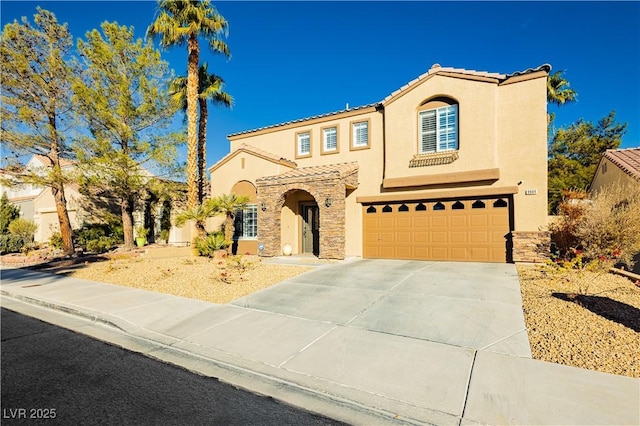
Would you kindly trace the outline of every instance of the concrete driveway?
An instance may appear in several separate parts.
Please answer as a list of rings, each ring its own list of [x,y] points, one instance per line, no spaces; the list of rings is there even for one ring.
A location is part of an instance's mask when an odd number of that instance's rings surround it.
[[[522,303],[518,278],[515,266],[511,264],[465,263],[363,259],[322,266],[312,271],[235,301],[232,305],[353,328],[457,346],[530,358],[531,354],[522,309]]]

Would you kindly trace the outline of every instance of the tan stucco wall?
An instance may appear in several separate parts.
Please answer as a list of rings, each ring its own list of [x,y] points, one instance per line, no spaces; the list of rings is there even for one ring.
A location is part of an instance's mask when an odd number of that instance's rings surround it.
[[[588,192],[594,194],[604,188],[618,182],[624,185],[640,185],[640,183],[625,172],[607,158],[603,158],[600,163]],[[604,165],[605,169],[602,169]]]
[[[337,117],[326,117],[321,120],[313,120],[313,124],[303,123],[287,126],[281,130],[273,130],[255,135],[235,137],[231,138],[231,152],[246,144],[283,157],[296,162],[299,168],[357,161],[361,169],[358,188],[350,193],[346,200],[346,235],[345,252],[347,256],[362,256],[362,228],[361,205],[356,202],[356,196],[379,193],[382,179],[383,155],[382,115],[373,108],[363,110],[348,112]],[[251,175],[252,179],[262,176],[269,176],[287,172],[288,168],[281,165],[279,171],[265,164],[265,160],[250,167],[250,173],[231,168],[240,166],[237,159],[233,159],[212,174],[212,195],[218,194],[222,186],[231,187],[235,182]],[[292,245],[293,253],[299,253],[299,224],[293,225],[293,221],[299,221],[297,205],[289,205],[288,199],[282,213],[282,239]],[[370,120],[369,135],[370,145],[368,149],[350,149],[351,122]],[[338,127],[338,153],[321,154],[322,133],[320,129],[334,126]],[[311,131],[312,156],[305,158],[295,158],[296,133]]]
[[[38,226],[34,239],[38,242],[48,242],[52,234],[60,230],[57,212],[55,205],[55,200],[50,189],[46,188],[38,197],[34,199],[33,205],[34,211],[33,219]],[[78,202],[82,196],[78,192],[70,188],[65,188],[65,197],[67,201],[67,209],[72,229],[79,229],[82,225],[82,217],[83,213],[79,211],[79,206]]]
[[[538,231],[547,223],[547,140],[546,75],[542,74],[537,78],[499,87],[499,101],[497,115],[498,137],[497,150],[501,176],[496,185],[507,186],[518,185],[519,191],[514,195],[515,221],[515,231]],[[526,190],[536,190],[536,195],[526,195]]]
[[[386,178],[395,178],[431,174],[448,173],[480,169],[488,169],[497,167],[496,148],[495,144],[497,131],[495,119],[497,100],[497,84],[435,75],[427,78],[416,87],[385,106],[387,135]],[[410,168],[409,163],[413,156],[418,153],[418,110],[421,104],[431,98],[445,96],[458,102],[459,126],[459,159],[450,164]]]
[[[359,180],[357,189],[348,193],[345,206],[346,235],[345,256],[362,256],[362,206],[356,198],[377,197],[440,197],[444,194],[489,195],[514,194],[514,231],[537,231],[546,224],[547,212],[546,72],[538,72],[532,75],[514,78],[518,83],[498,85],[496,79],[459,78],[434,74],[386,101],[383,112],[376,111],[373,107],[241,135],[230,137],[231,152],[246,144],[297,162],[298,168],[355,161],[359,164]],[[459,146],[458,157],[453,163],[410,168],[408,163],[418,151],[418,111],[421,104],[434,97],[447,97],[459,102]],[[254,182],[257,178],[287,172],[286,168],[263,159],[247,160],[242,170],[238,155],[212,172],[212,195],[228,192],[235,182],[245,179]],[[286,202],[282,212],[282,237],[292,245],[297,253],[299,241],[298,228],[287,225],[298,219],[296,206]],[[350,150],[351,122],[369,119],[370,149]],[[321,151],[322,127],[338,126],[339,153],[323,155]],[[311,132],[311,157],[296,158],[296,134],[305,131]],[[460,182],[432,185],[414,182],[428,182],[429,175],[447,176],[461,176]],[[383,180],[396,182],[410,181],[415,186],[404,188],[382,188]],[[464,180],[470,177],[477,180],[479,175],[483,180],[470,184]],[[525,195],[525,189],[536,189],[536,195]]]
[[[240,181],[246,181],[251,182],[254,186],[257,179],[264,176],[277,175],[285,172],[292,169],[291,168],[257,156],[246,152],[240,152],[212,171],[211,178],[211,196],[215,197],[223,194],[227,194],[231,193],[233,186]]]

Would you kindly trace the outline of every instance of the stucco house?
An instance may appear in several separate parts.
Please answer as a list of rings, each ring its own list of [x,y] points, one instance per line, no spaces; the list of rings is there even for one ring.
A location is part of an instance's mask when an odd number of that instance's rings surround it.
[[[635,148],[607,150],[602,156],[598,165],[596,171],[589,187],[589,192],[593,194],[614,183],[618,182],[624,185],[640,185],[640,147]]]
[[[54,196],[49,188],[45,188],[37,185],[20,183],[16,182],[12,185],[0,185],[0,193],[6,193],[9,201],[20,209],[20,217],[34,222],[37,226],[34,238],[35,242],[45,242],[49,240],[53,232],[60,230]],[[65,188],[65,196],[67,203],[67,209],[72,228],[76,229],[80,227],[82,222],[82,210],[80,206],[81,195],[78,186],[74,184],[67,184]],[[41,155],[33,155],[23,167],[37,174],[51,165],[51,161],[48,157]],[[64,171],[73,168],[73,162],[61,158],[61,166]]]
[[[49,241],[53,233],[60,229],[57,211],[54,197],[50,188],[36,185],[22,183],[8,173],[0,171],[4,178],[5,184],[0,183],[0,194],[6,193],[9,201],[20,209],[20,217],[34,222],[37,226],[34,238],[35,242],[45,243]],[[65,184],[65,196],[67,203],[67,210],[72,229],[78,229],[89,223],[99,223],[104,219],[99,215],[98,208],[85,195],[81,194],[79,186],[72,182]],[[163,204],[157,204],[153,210],[143,199],[140,204],[136,206],[134,213],[135,226],[146,226],[154,229],[155,234],[160,234]],[[23,167],[36,174],[43,173],[51,164],[50,158],[42,155],[32,155]],[[184,229],[171,226],[168,243],[176,245],[187,245],[189,240],[183,236]],[[75,162],[65,159],[61,159],[61,166],[64,172],[72,172],[75,166]],[[153,179],[153,174],[142,168],[143,175]],[[98,197],[107,204],[109,199],[108,193],[106,197]],[[153,234],[148,239],[155,240]],[[114,212],[119,215],[119,209]]]
[[[236,218],[236,252],[279,256],[287,244],[294,254],[313,253],[320,257],[341,259],[345,257],[503,262],[539,260],[538,247],[548,248],[548,235],[541,231],[547,220],[547,141],[546,79],[551,67],[546,65],[510,74],[504,74],[445,67],[435,64],[430,70],[376,103],[240,132],[229,135],[230,152],[210,168],[212,196],[228,193],[250,196],[251,202]]]

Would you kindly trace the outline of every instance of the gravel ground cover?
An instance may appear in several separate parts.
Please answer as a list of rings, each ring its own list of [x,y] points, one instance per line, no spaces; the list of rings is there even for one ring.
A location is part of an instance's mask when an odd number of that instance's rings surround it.
[[[541,265],[518,265],[523,303],[523,309],[533,357],[536,359],[631,377],[640,378],[640,288],[626,278],[611,274],[554,274]],[[224,304],[310,270],[309,266],[271,264],[263,262],[258,256],[236,256],[223,259],[211,259],[194,256],[188,248],[161,248],[118,252],[69,260],[56,260],[34,257],[27,259],[3,256],[3,263],[27,266],[54,273],[63,273],[79,278],[155,291]],[[316,260],[319,265],[328,261]]]
[[[523,303],[523,309],[533,357],[536,359],[631,377],[640,378],[640,288],[627,278],[609,273],[597,274],[588,272],[556,274],[542,266],[518,265]]]

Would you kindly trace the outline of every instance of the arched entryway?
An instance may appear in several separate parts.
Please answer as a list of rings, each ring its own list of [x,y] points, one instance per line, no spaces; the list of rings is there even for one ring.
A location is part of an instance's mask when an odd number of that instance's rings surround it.
[[[357,188],[357,177],[358,167],[357,163],[346,163],[328,166],[319,166],[296,169],[281,175],[262,178],[256,181],[258,192],[258,222],[260,255],[265,256],[281,256],[283,244],[290,244],[296,253],[312,252],[320,258],[344,259],[345,254],[345,203],[346,191]]]

